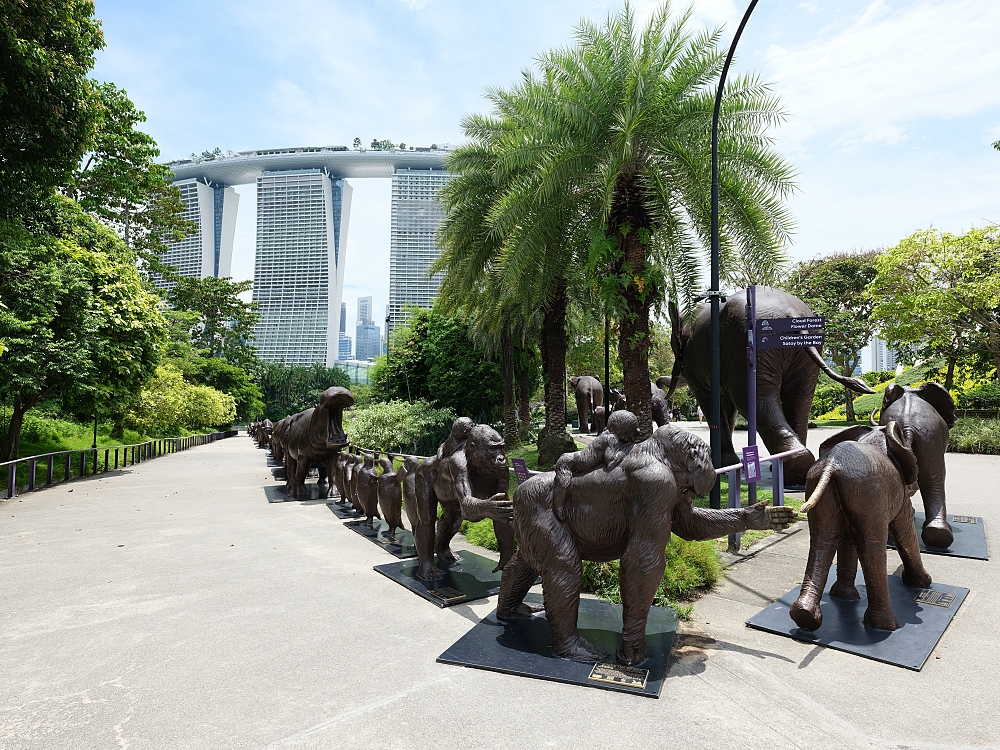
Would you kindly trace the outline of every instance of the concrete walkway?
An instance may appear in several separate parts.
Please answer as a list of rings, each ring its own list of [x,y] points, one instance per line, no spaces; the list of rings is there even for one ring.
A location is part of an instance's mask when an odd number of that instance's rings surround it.
[[[0,748],[131,748],[538,748],[923,748],[1000,746],[1000,652],[997,562],[924,558],[935,579],[973,590],[923,672],[916,673],[746,629],[742,622],[801,579],[808,534],[803,524],[765,541],[766,548],[735,563],[725,584],[696,604],[693,622],[685,624],[660,701],[437,664],[435,658],[495,606],[495,599],[441,611],[371,570],[389,556],[341,524],[321,502],[268,504],[262,486],[273,482],[261,452],[243,435],[103,476],[52,488],[0,504]],[[992,552],[1000,552],[1000,458],[949,456],[949,496],[954,512],[986,517]]]

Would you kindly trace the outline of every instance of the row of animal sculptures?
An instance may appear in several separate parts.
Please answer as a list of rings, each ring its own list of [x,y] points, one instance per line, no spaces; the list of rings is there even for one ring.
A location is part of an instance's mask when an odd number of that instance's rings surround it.
[[[270,447],[270,442],[274,424],[268,419],[262,419],[248,425],[248,434],[257,444],[259,448],[266,449]]]

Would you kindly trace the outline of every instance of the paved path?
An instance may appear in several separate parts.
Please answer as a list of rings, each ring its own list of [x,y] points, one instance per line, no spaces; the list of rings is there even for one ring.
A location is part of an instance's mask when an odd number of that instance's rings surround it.
[[[37,492],[0,505],[0,748],[99,748],[483,748],[923,748],[1000,746],[1000,653],[997,561],[925,560],[935,579],[974,589],[927,666],[916,673],[749,630],[742,622],[801,578],[807,534],[803,525],[769,541],[767,549],[734,565],[727,582],[699,602],[680,639],[660,701],[437,664],[433,659],[495,606],[495,600],[440,610],[370,570],[388,558],[379,548],[344,527],[321,502],[267,504],[262,485],[273,483],[262,454],[242,435],[105,476]],[[994,555],[1000,548],[1000,458],[949,456],[949,493],[956,512],[986,516]]]

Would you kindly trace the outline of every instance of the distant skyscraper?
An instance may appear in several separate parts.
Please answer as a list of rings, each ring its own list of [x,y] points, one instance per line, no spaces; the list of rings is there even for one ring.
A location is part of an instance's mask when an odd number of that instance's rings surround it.
[[[346,249],[352,188],[344,179],[332,178],[321,168],[262,173],[257,179],[257,243],[253,300],[259,304],[260,320],[255,328],[255,344],[261,359],[299,365],[323,363],[331,367],[339,356],[340,340],[338,331],[331,325],[341,307]]]
[[[430,307],[439,290],[440,274],[428,279],[428,272],[432,263],[441,254],[435,239],[438,226],[444,217],[437,193],[450,179],[450,174],[441,169],[420,169],[396,168],[392,178],[392,206],[391,213],[389,301],[390,330],[403,321],[403,309],[410,305],[426,308]]]
[[[197,225],[196,231],[180,242],[168,243],[168,248],[161,258],[164,263],[175,268],[181,276],[194,278],[223,277],[230,275],[239,196],[233,188],[214,185],[204,180],[186,179],[174,183],[179,189],[186,208],[183,216]],[[153,281],[163,289],[172,285],[157,276]]]
[[[373,297],[369,296],[367,297],[358,298],[357,307],[357,323],[360,325],[373,325],[372,315]]]
[[[347,309],[346,302],[341,302],[341,306],[340,325],[339,332],[342,334],[346,334]]]
[[[358,360],[366,360],[373,359],[381,354],[381,327],[373,324],[358,324],[356,330],[356,345],[355,358]]]
[[[350,360],[352,357],[352,339],[342,331],[339,335],[339,343],[338,360]]]
[[[894,371],[897,366],[897,353],[888,347],[886,342],[877,338],[873,338],[870,345],[872,365],[872,369],[876,371]]]

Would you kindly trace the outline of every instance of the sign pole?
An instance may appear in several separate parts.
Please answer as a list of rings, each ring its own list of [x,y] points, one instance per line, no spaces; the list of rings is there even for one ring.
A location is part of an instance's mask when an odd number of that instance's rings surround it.
[[[748,405],[748,447],[752,449],[744,459],[747,466],[748,498],[748,506],[756,503],[757,480],[759,479],[759,468],[757,448],[757,398],[756,394],[757,376],[756,327],[756,285],[749,285],[747,289],[747,299],[746,314],[748,341],[747,347],[748,363],[747,389]],[[748,466],[752,461],[756,466]]]

